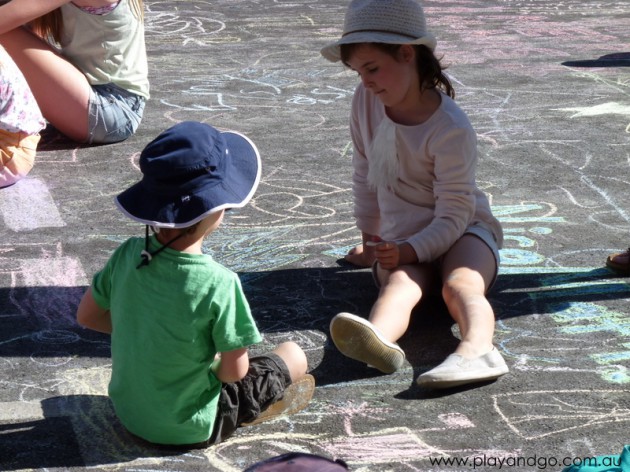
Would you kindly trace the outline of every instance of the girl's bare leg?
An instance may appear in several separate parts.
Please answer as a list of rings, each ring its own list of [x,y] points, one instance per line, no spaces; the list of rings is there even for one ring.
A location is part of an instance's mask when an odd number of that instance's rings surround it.
[[[443,298],[451,315],[458,324],[461,336],[461,340],[455,352],[447,357],[441,364],[418,377],[417,384],[431,388],[448,388],[465,384],[495,379],[508,372],[508,368],[500,353],[493,347],[494,323],[494,314],[485,294],[496,272],[496,261],[491,251],[482,240],[472,235],[464,235],[446,254],[443,263]]]
[[[88,102],[91,88],[84,74],[57,53],[45,42],[24,28],[17,28],[0,36],[0,43],[9,53],[24,75],[44,116],[52,125],[71,139],[81,142],[86,141],[88,136]]]
[[[426,265],[405,265],[393,270],[376,269],[381,286],[378,298],[371,310],[369,320],[381,333],[388,341],[395,342],[404,335],[408,328],[412,311],[422,297],[423,291],[428,286],[431,279],[430,267]]]
[[[395,372],[403,365],[405,358],[403,350],[395,343],[407,330],[412,310],[422,296],[422,290],[429,273],[427,266],[414,265],[416,266],[402,266],[393,270],[376,269],[381,287],[378,298],[371,311],[368,321],[358,316],[348,313],[340,313],[331,320],[331,337],[337,348],[346,356],[367,364],[385,373]]]
[[[443,285],[442,294],[449,312],[459,326],[461,337],[461,341],[455,352],[467,358],[474,358],[493,350],[493,339],[495,324],[495,319],[493,310],[485,295],[487,289],[495,276],[496,264],[492,252],[483,241],[472,235],[464,235],[446,254],[443,264]]]

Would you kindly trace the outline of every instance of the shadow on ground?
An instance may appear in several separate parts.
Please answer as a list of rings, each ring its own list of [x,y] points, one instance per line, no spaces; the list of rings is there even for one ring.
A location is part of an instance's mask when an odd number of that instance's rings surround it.
[[[630,52],[626,52],[624,53],[614,53],[605,55],[595,59],[578,60],[566,61],[561,64],[568,67],[598,68],[609,67],[630,67]]]
[[[0,471],[97,466],[131,461],[137,458],[160,457],[182,453],[181,451],[153,448],[138,444],[118,421],[109,398],[101,395],[70,395],[61,397],[52,397],[41,401],[42,417],[8,424],[0,424]]]

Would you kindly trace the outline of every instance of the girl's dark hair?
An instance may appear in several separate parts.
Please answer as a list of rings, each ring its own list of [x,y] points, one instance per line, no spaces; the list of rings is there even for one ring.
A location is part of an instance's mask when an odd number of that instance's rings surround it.
[[[437,88],[452,98],[455,98],[455,91],[450,81],[444,72],[445,68],[441,65],[440,60],[436,57],[431,49],[424,45],[412,45],[416,54],[416,65],[419,77],[420,85],[421,90],[433,89]],[[402,46],[401,44],[375,43],[366,43],[368,44],[384,52],[397,60],[399,51]],[[340,44],[340,54],[342,62],[347,65],[352,53],[356,47],[364,43]]]

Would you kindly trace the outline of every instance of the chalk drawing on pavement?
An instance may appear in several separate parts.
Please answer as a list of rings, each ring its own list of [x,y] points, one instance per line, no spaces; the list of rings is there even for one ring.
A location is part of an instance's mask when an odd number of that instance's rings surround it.
[[[510,428],[517,434],[527,440],[531,440],[582,429],[587,429],[591,435],[599,428],[608,428],[613,427],[621,431],[627,430],[630,422],[630,406],[628,402],[629,390],[575,390],[547,390],[500,394],[492,395],[495,410]]]

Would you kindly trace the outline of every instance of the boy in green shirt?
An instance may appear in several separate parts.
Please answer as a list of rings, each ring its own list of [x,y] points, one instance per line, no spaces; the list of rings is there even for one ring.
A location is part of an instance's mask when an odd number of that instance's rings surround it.
[[[204,447],[225,440],[242,424],[259,422],[284,413],[299,411],[309,403],[314,389],[313,377],[307,373],[307,359],[301,348],[293,342],[285,342],[268,354],[250,359],[246,348],[262,340],[236,274],[202,253],[202,241],[220,225],[226,209],[243,207],[253,196],[260,180],[260,157],[254,144],[243,135],[233,132],[220,132],[208,125],[195,122],[183,122],[168,129],[147,145],[139,158],[143,179],[116,197],[116,204],[127,216],[146,225],[146,238],[130,238],[117,249],[102,270],[95,275],[78,308],[77,319],[82,326],[111,334],[112,370],[109,393],[117,415],[125,427],[134,435],[152,443],[189,448]],[[149,237],[149,226],[156,233]]]

